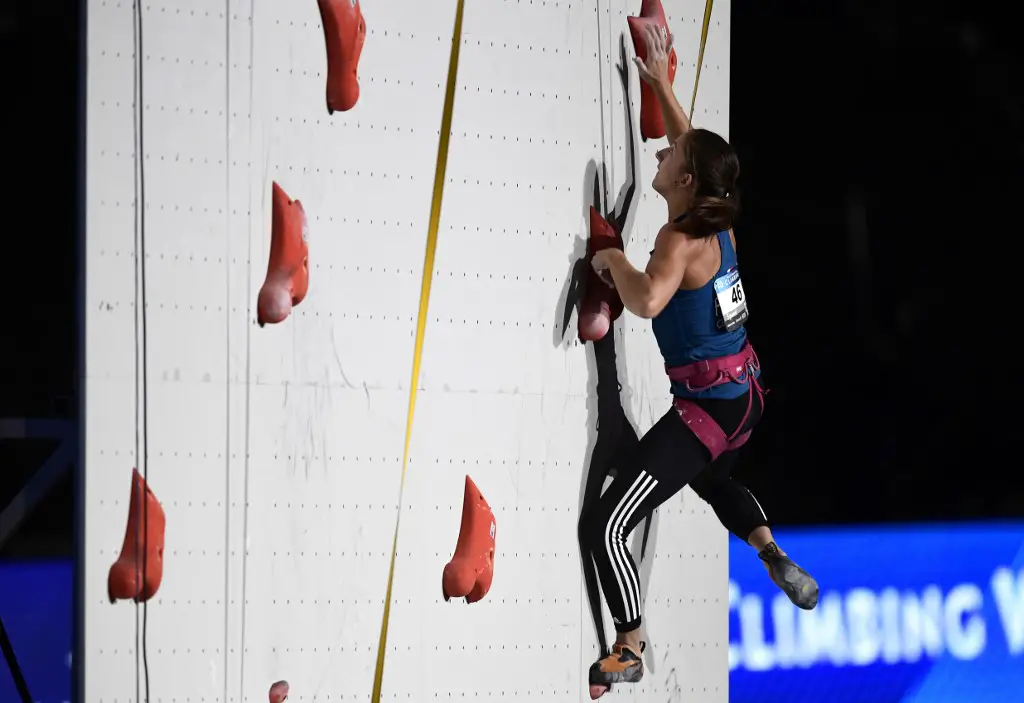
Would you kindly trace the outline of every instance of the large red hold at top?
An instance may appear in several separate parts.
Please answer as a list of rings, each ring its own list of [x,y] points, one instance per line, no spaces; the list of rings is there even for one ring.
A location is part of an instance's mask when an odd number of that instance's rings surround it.
[[[366,35],[366,25],[361,12],[359,0],[318,0],[325,37],[327,56],[326,96],[328,113],[348,111],[356,105],[359,97],[358,66]]]
[[[647,49],[644,34],[646,28],[652,25],[668,33],[668,26],[661,0],[642,0],[640,17],[629,16],[627,20],[635,53],[644,62],[647,58]],[[640,133],[644,140],[661,138],[665,136],[666,132],[659,103],[653,89],[645,81],[641,81]],[[674,48],[669,50],[668,63],[668,76],[670,84],[674,83],[677,66],[677,56]]]

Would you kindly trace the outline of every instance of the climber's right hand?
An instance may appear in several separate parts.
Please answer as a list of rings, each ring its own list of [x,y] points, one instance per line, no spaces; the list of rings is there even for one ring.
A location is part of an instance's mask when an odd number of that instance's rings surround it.
[[[665,29],[648,24],[643,32],[647,51],[647,57],[646,61],[641,60],[638,55],[634,57],[634,62],[637,66],[640,77],[646,82],[653,86],[669,83],[668,71],[669,65],[668,57],[673,45],[673,36]]]

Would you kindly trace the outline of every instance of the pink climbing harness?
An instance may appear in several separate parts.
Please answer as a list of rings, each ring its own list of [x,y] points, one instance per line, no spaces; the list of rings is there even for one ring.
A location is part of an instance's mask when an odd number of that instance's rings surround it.
[[[675,382],[682,383],[688,391],[698,392],[726,383],[749,383],[748,407],[743,419],[733,434],[729,436],[707,412],[691,399],[675,397],[674,406],[682,420],[698,439],[710,452],[712,462],[723,453],[741,446],[749,439],[752,429],[741,432],[750,414],[755,390],[763,408],[763,397],[767,391],[762,389],[755,374],[760,368],[759,359],[748,341],[739,352],[732,355],[699,361],[682,366],[666,367],[669,378]]]

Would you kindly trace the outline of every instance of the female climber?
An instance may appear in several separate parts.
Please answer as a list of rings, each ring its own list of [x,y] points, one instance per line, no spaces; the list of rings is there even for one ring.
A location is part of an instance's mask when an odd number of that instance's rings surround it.
[[[651,186],[667,202],[669,222],[661,228],[645,271],[635,270],[621,250],[609,248],[594,254],[591,264],[604,281],[616,289],[628,311],[651,320],[674,395],[673,407],[643,437],[630,465],[618,466],[615,480],[582,519],[583,528],[618,635],[612,652],[590,667],[590,684],[598,686],[639,681],[643,676],[640,579],[627,545],[627,537],[640,522],[687,484],[712,506],[724,526],[755,549],[775,582],[799,608],[816,607],[818,584],[776,545],[764,514],[752,494],[729,476],[739,449],[761,417],[764,401],[758,359],[748,341],[744,325],[749,313],[737,266],[736,245],[732,226],[738,205],[738,160],[731,146],[716,132],[692,128],[672,89],[667,70],[671,39],[664,30],[647,29],[647,60],[634,59],[642,79],[654,89],[664,118],[669,146],[657,153],[659,165]]]

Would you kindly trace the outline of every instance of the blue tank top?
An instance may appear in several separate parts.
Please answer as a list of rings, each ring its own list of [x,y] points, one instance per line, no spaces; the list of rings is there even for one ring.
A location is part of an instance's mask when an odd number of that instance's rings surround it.
[[[746,343],[747,333],[742,325],[730,332],[725,331],[719,320],[714,283],[716,279],[737,266],[737,258],[728,230],[717,234],[721,252],[721,265],[715,275],[702,287],[692,290],[678,290],[663,310],[652,321],[653,331],[666,366],[682,366],[696,361],[720,357],[738,353]],[[736,398],[748,392],[748,383],[726,383],[701,391],[688,391],[683,383],[671,382],[673,396],[689,398]]]

